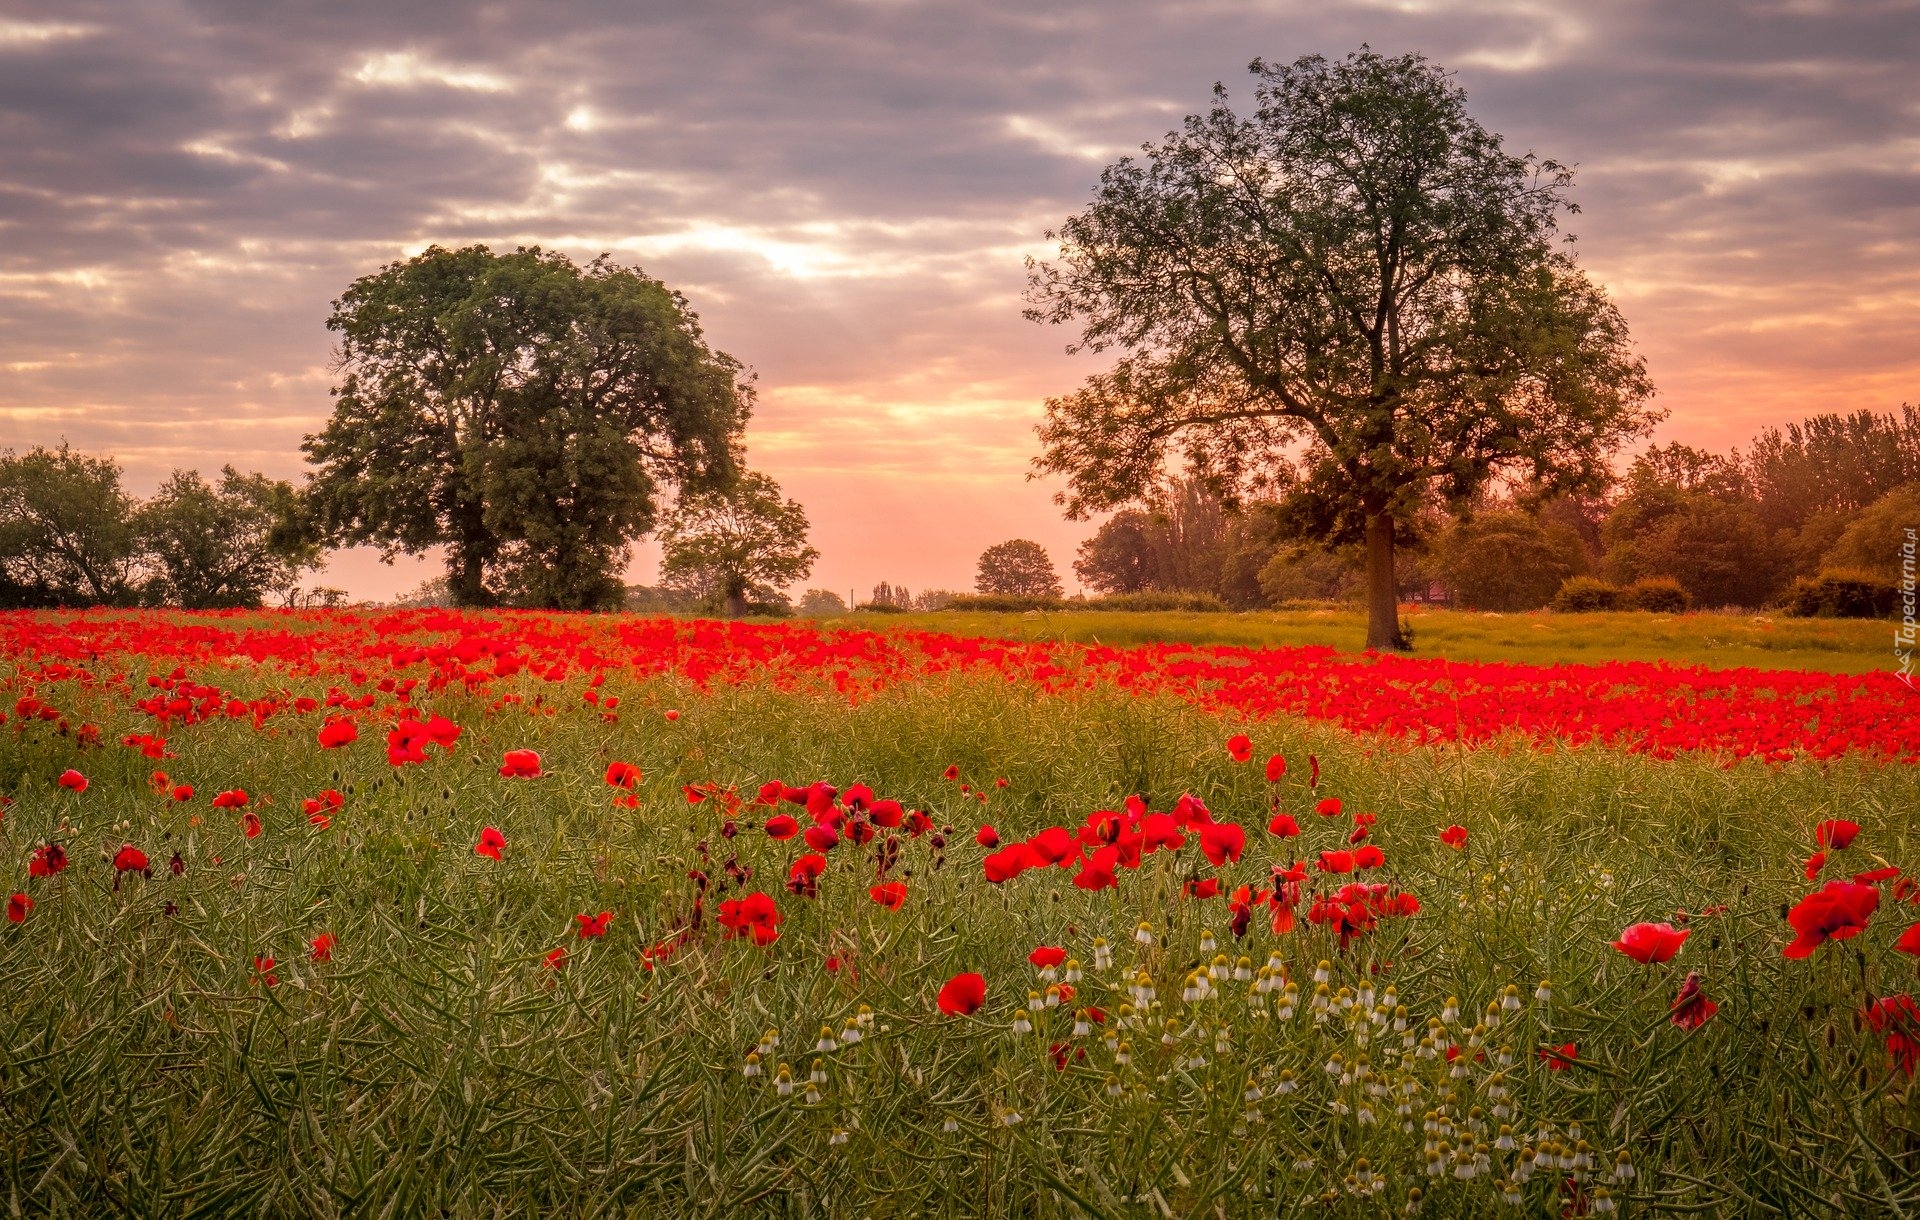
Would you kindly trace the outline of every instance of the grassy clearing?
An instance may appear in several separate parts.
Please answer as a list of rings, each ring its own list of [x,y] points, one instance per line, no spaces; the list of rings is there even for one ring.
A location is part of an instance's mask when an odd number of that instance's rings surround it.
[[[1433,608],[1406,612],[1415,633],[1416,655],[1532,664],[1595,663],[1610,660],[1669,661],[1677,664],[1805,670],[1848,674],[1892,670],[1894,662],[1891,624],[1858,620],[1823,620],[1713,613],[1666,616],[1632,613],[1494,615]],[[1224,614],[1103,612],[1003,614],[963,612],[899,615],[862,614],[832,621],[878,630],[900,626],[970,635],[1131,645],[1160,642],[1256,646],[1320,645],[1354,653],[1365,639],[1365,616],[1356,611],[1318,610]]]
[[[1847,816],[1864,828],[1833,874],[1920,861],[1915,768],[1652,762],[1598,750],[1385,750],[1330,728],[1277,722],[1253,728],[1257,747],[1294,763],[1279,786],[1221,749],[1234,725],[1170,699],[1038,698],[1016,683],[958,680],[900,688],[860,705],[744,687],[702,695],[664,681],[622,686],[623,722],[612,726],[563,699],[555,716],[444,696],[432,706],[466,728],[455,754],[416,767],[389,767],[372,727],[346,751],[316,751],[311,728],[222,720],[173,734],[174,758],[155,763],[121,748],[83,752],[40,726],[0,737],[0,787],[16,798],[2,830],[17,879],[32,846],[57,837],[74,856],[23,923],[0,931],[0,1175],[21,1210],[74,1214],[491,1214],[502,1209],[650,1215],[1273,1215],[1323,1202],[1332,1216],[1400,1211],[1419,1190],[1428,1216],[1547,1214],[1604,1186],[1628,1213],[1862,1215],[1920,1207],[1920,1099],[1858,1014],[1866,999],[1913,988],[1914,964],[1888,947],[1919,908],[1886,905],[1867,934],[1794,963],[1780,956],[1815,822]],[[799,842],[775,843],[710,800],[690,806],[680,786],[715,781],[749,795],[765,779],[865,784],[932,813],[945,838],[906,839],[898,867],[910,897],[898,913],[871,902],[872,858],[842,843],[811,900],[781,888]],[[1216,871],[1190,846],[1152,856],[1114,890],[1085,893],[1054,868],[987,885],[972,832],[984,820],[1008,838],[1079,821],[1137,791],[1159,810],[1187,791],[1251,832],[1245,857]],[[1387,879],[1423,906],[1343,948],[1319,925],[1275,936],[1261,915],[1237,942],[1224,900],[1181,897],[1187,879],[1260,884],[1273,866],[1344,844],[1354,810],[1376,810]],[[1712,909],[1672,964],[1643,967],[1607,947],[1626,924]],[[1064,946],[1086,968],[1077,997],[1012,1032],[1040,978],[1025,956],[1037,944]],[[745,888],[773,894],[786,920],[771,946],[721,939],[713,909]],[[651,971],[641,961],[691,910],[693,868],[712,877],[703,928]],[[965,1019],[935,1011],[940,982],[965,969],[988,979],[986,1006]],[[1721,1011],[1693,1033],[1668,1023],[1668,1005],[1690,969]],[[1241,955],[1257,971],[1272,953],[1301,991],[1294,1012],[1231,973]],[[767,1030],[799,1083],[791,1098],[742,1069]],[[1181,998],[1211,936],[1229,963],[1212,999]],[[616,807],[601,774],[612,758],[642,766],[639,809]],[[155,876],[114,881],[104,857],[129,840],[150,852]],[[254,840],[209,795],[244,786],[265,828]],[[298,802],[326,786],[347,797],[329,829],[308,825]],[[501,779],[503,750],[538,748],[545,778]],[[1261,831],[1275,800],[1304,825],[1302,839],[1274,840]],[[151,792],[154,765],[200,789],[183,805]],[[575,938],[576,914],[613,911],[604,939]],[[1335,1014],[1316,1022],[1314,970],[1325,961]],[[504,861],[472,853],[483,824],[505,833]],[[1502,1195],[1529,1151],[1534,1169],[1517,1212]],[[1337,1009],[1367,986],[1406,1009]],[[1138,969],[1153,980],[1156,1005],[1126,1013]],[[1538,1051],[1572,1042],[1574,1066],[1553,1071]],[[241,696],[281,676],[220,674]],[[1521,1005],[1475,1033],[1511,984]],[[101,697],[110,739],[136,723]],[[52,782],[69,765],[92,781],[77,795]],[[1106,1019],[1076,1037],[1074,1011],[1092,1004]],[[319,932],[339,938],[331,962],[308,959]],[[1344,798],[1345,816],[1313,817],[1315,797]],[[872,1017],[856,1044],[838,1038],[865,1005]],[[1437,839],[1454,822],[1470,829],[1462,853]],[[1318,793],[1303,784],[1309,752],[1323,767]],[[1109,941],[1115,965],[1095,969],[1095,937]],[[941,777],[951,764],[990,804]],[[726,860],[752,875],[725,891]],[[1623,1149],[1637,1174],[1612,1177]]]

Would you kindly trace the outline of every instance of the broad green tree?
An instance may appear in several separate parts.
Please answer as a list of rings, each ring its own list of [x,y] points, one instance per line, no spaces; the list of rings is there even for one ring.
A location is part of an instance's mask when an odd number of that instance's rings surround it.
[[[1651,387],[1619,313],[1558,240],[1572,175],[1555,162],[1513,154],[1467,113],[1464,91],[1420,55],[1386,57],[1364,49],[1336,62],[1312,55],[1283,66],[1254,61],[1254,112],[1241,116],[1218,87],[1212,109],[1103,172],[1092,205],[1060,227],[1058,261],[1030,265],[1029,318],[1081,326],[1077,349],[1119,352],[1119,362],[1074,393],[1048,401],[1035,473],[1066,476],[1060,499],[1072,517],[1141,500],[1162,482],[1174,457],[1224,492],[1284,493],[1314,537],[1366,544],[1370,647],[1401,647],[1392,564],[1397,529],[1427,497],[1461,503],[1503,473],[1554,488],[1599,484],[1609,450],[1652,426]]]
[[[125,605],[135,597],[138,551],[132,499],[121,489],[121,469],[111,458],[90,456],[74,451],[64,442],[56,449],[36,447],[26,453],[0,452],[0,606]]]
[[[735,618],[747,613],[750,604],[781,602],[787,587],[808,577],[819,552],[807,544],[808,520],[799,502],[784,498],[776,481],[761,472],[742,473],[732,489],[684,495],[661,529],[661,582],[671,589],[697,594]]]
[[[1509,507],[1485,512],[1455,523],[1440,539],[1438,567],[1457,604],[1466,609],[1498,611],[1527,611],[1547,605],[1566,578],[1589,573],[1586,551],[1576,531],[1563,523],[1547,524],[1531,514]]]
[[[1670,577],[1682,585],[1698,607],[1761,606],[1777,593],[1782,564],[1774,551],[1745,477],[1736,461],[1677,443],[1652,447],[1633,462],[1603,529],[1606,574],[1619,585],[1647,578]]]
[[[316,469],[310,490],[315,518],[331,541],[380,545],[389,555],[445,548],[451,594],[461,606],[511,602],[554,608],[617,607],[629,544],[654,526],[663,486],[693,495],[727,486],[735,476],[736,447],[752,403],[751,383],[738,360],[710,348],[685,298],[656,280],[602,257],[584,266],[533,246],[504,255],[473,245],[456,251],[436,247],[355,281],[335,304],[327,325],[340,337],[332,419],[303,446]]]
[[[303,533],[292,485],[257,474],[242,474],[229,464],[217,484],[210,484],[196,471],[176,471],[139,510],[136,519],[141,549],[154,573],[147,590],[148,598],[189,609],[260,607],[271,594],[290,601],[301,571],[319,564],[319,548]]]
[[[1060,598],[1064,593],[1049,555],[1043,546],[1031,540],[1014,539],[989,547],[979,557],[975,587],[978,593],[1038,598]]]

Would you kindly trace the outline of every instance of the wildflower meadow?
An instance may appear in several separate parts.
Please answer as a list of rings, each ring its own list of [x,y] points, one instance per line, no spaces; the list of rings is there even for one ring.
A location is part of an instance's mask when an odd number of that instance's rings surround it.
[[[1920,702],[1896,677],[1627,663],[1543,666],[1341,654],[1325,648],[1014,642],[922,630],[434,611],[0,614],[0,827],[8,918],[0,928],[0,1192],[16,1214],[1181,1216],[1902,1215],[1920,1207],[1920,835]]]

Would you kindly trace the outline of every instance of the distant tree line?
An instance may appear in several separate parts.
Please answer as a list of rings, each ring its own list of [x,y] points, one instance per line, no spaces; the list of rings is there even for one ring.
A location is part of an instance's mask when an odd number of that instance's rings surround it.
[[[1453,514],[1434,501],[1409,514],[1411,532],[1396,558],[1396,586],[1402,599],[1435,596],[1470,609],[1516,611],[1546,607],[1567,582],[1581,577],[1611,587],[1671,583],[1691,606],[1759,607],[1784,603],[1798,583],[1837,573],[1857,573],[1885,583],[1898,577],[1904,528],[1920,528],[1920,407],[1907,405],[1892,413],[1823,414],[1762,433],[1743,451],[1719,454],[1680,444],[1650,447],[1596,494],[1556,494],[1520,483],[1484,491]],[[1074,571],[1089,589],[1112,594],[1150,591],[1208,593],[1235,608],[1356,598],[1364,583],[1364,553],[1356,546],[1325,548],[1289,532],[1289,516],[1279,501],[1253,502],[1231,513],[1196,480],[1174,480],[1149,500],[1149,508],[1116,512],[1081,547]]]
[[[296,491],[289,483],[226,466],[212,482],[196,470],[175,470],[153,496],[141,502],[123,489],[121,468],[113,459],[82,454],[63,443],[60,447],[0,452],[0,607],[173,605],[193,609],[326,604],[344,601],[341,590],[301,587],[301,575],[319,564],[320,548],[301,522]]]

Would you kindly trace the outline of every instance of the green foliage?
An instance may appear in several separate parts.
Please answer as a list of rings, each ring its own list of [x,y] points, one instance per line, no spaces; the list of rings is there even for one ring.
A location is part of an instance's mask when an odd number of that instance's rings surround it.
[[[1784,612],[1799,617],[1879,619],[1893,617],[1900,598],[1900,589],[1894,582],[1871,572],[1852,570],[1835,570],[1796,580],[1784,596]]]
[[[1546,526],[1534,515],[1512,508],[1482,513],[1454,525],[1440,540],[1439,569],[1443,579],[1453,590],[1456,604],[1469,609],[1514,611],[1544,607],[1569,578],[1585,573],[1587,555],[1577,535],[1563,525]]]
[[[1370,544],[1370,644],[1393,644],[1393,525],[1429,494],[1462,501],[1500,473],[1523,475],[1548,488],[1598,485],[1609,450],[1651,426],[1650,386],[1618,312],[1556,242],[1571,175],[1557,163],[1512,155],[1466,112],[1464,92],[1417,54],[1390,58],[1363,50],[1335,63],[1314,55],[1283,66],[1255,62],[1255,112],[1237,115],[1219,88],[1213,109],[1103,172],[1093,205],[1061,226],[1059,262],[1031,267],[1030,318],[1082,324],[1082,347],[1122,352],[1120,362],[1073,394],[1049,400],[1035,469],[1069,480],[1060,498],[1072,517],[1133,502],[1159,484],[1173,455],[1219,488],[1285,496],[1293,520],[1319,537]]]
[[[1824,557],[1823,567],[1869,572],[1889,580],[1896,580],[1902,575],[1903,565],[1914,553],[1916,534],[1920,534],[1920,482],[1895,488],[1871,503],[1853,517]]]
[[[750,612],[750,603],[785,607],[784,588],[810,574],[819,552],[807,544],[808,521],[800,503],[782,497],[778,484],[762,472],[745,472],[730,489],[685,494],[662,530],[661,577],[666,586],[695,596],[735,617]]]
[[[1685,613],[1691,606],[1690,596],[1681,584],[1669,577],[1642,578],[1619,590],[1616,608],[1623,611],[1636,611],[1669,614]]]
[[[1236,609],[1255,608],[1265,600],[1258,576],[1275,551],[1270,506],[1251,506],[1247,512],[1233,511],[1200,480],[1185,477],[1153,491],[1146,510],[1122,510],[1082,544],[1073,569],[1085,585],[1102,593],[1189,592],[1215,596]]]
[[[228,464],[218,485],[209,485],[197,471],[176,471],[135,515],[142,546],[156,572],[145,593],[151,600],[188,609],[259,607],[274,593],[284,602],[292,600],[300,572],[319,563],[319,547],[304,535],[293,489],[287,482],[241,473]]]
[[[1115,594],[1092,598],[1030,597],[1006,594],[954,595],[941,609],[957,612],[1023,613],[1037,611],[1085,611],[1109,613],[1149,613],[1166,612],[1211,614],[1228,612],[1231,608],[1214,595],[1201,593],[1168,593],[1150,592]]]
[[[1343,602],[1357,599],[1362,590],[1363,573],[1350,556],[1315,548],[1297,550],[1289,548],[1275,553],[1259,574],[1260,585],[1269,603],[1276,606],[1291,602]]]
[[[1016,539],[993,545],[982,553],[978,562],[976,589],[980,594],[998,594],[1024,598],[1056,599],[1062,596],[1063,590],[1048,553],[1039,543],[1030,540]]]
[[[78,453],[64,442],[56,449],[37,447],[20,456],[9,450],[0,453],[0,607],[75,605],[125,605],[135,601],[139,542],[134,520],[134,501],[120,488],[121,468],[111,459]]]
[[[1625,491],[1604,524],[1606,574],[1621,585],[1649,577],[1668,577],[1680,582],[1696,605],[1756,607],[1768,603],[1777,587],[1778,560],[1737,462],[1677,444],[1650,449],[1634,462],[1625,481]]]
[[[1763,520],[1769,530],[1799,532],[1819,514],[1844,519],[1903,484],[1920,482],[1920,406],[1904,405],[1898,415],[1861,410],[1848,415],[1823,413],[1785,427],[1764,430],[1752,441],[1743,463]]]
[[[355,281],[335,304],[327,325],[340,336],[341,380],[328,426],[303,445],[316,470],[311,490],[316,520],[333,542],[377,544],[390,554],[446,547],[451,592],[463,606],[501,602],[565,609],[617,607],[628,544],[654,526],[660,485],[678,485],[684,495],[724,487],[735,477],[735,448],[752,402],[751,388],[737,360],[709,349],[686,299],[638,271],[600,258],[583,267],[533,246],[501,256],[484,247],[435,248]]]
[[[1552,598],[1551,607],[1556,613],[1586,613],[1615,610],[1621,593],[1617,586],[1590,576],[1576,576],[1566,580]]]
[[[806,589],[796,607],[797,613],[802,616],[817,618],[836,617],[850,612],[847,603],[836,592],[820,589]]]

